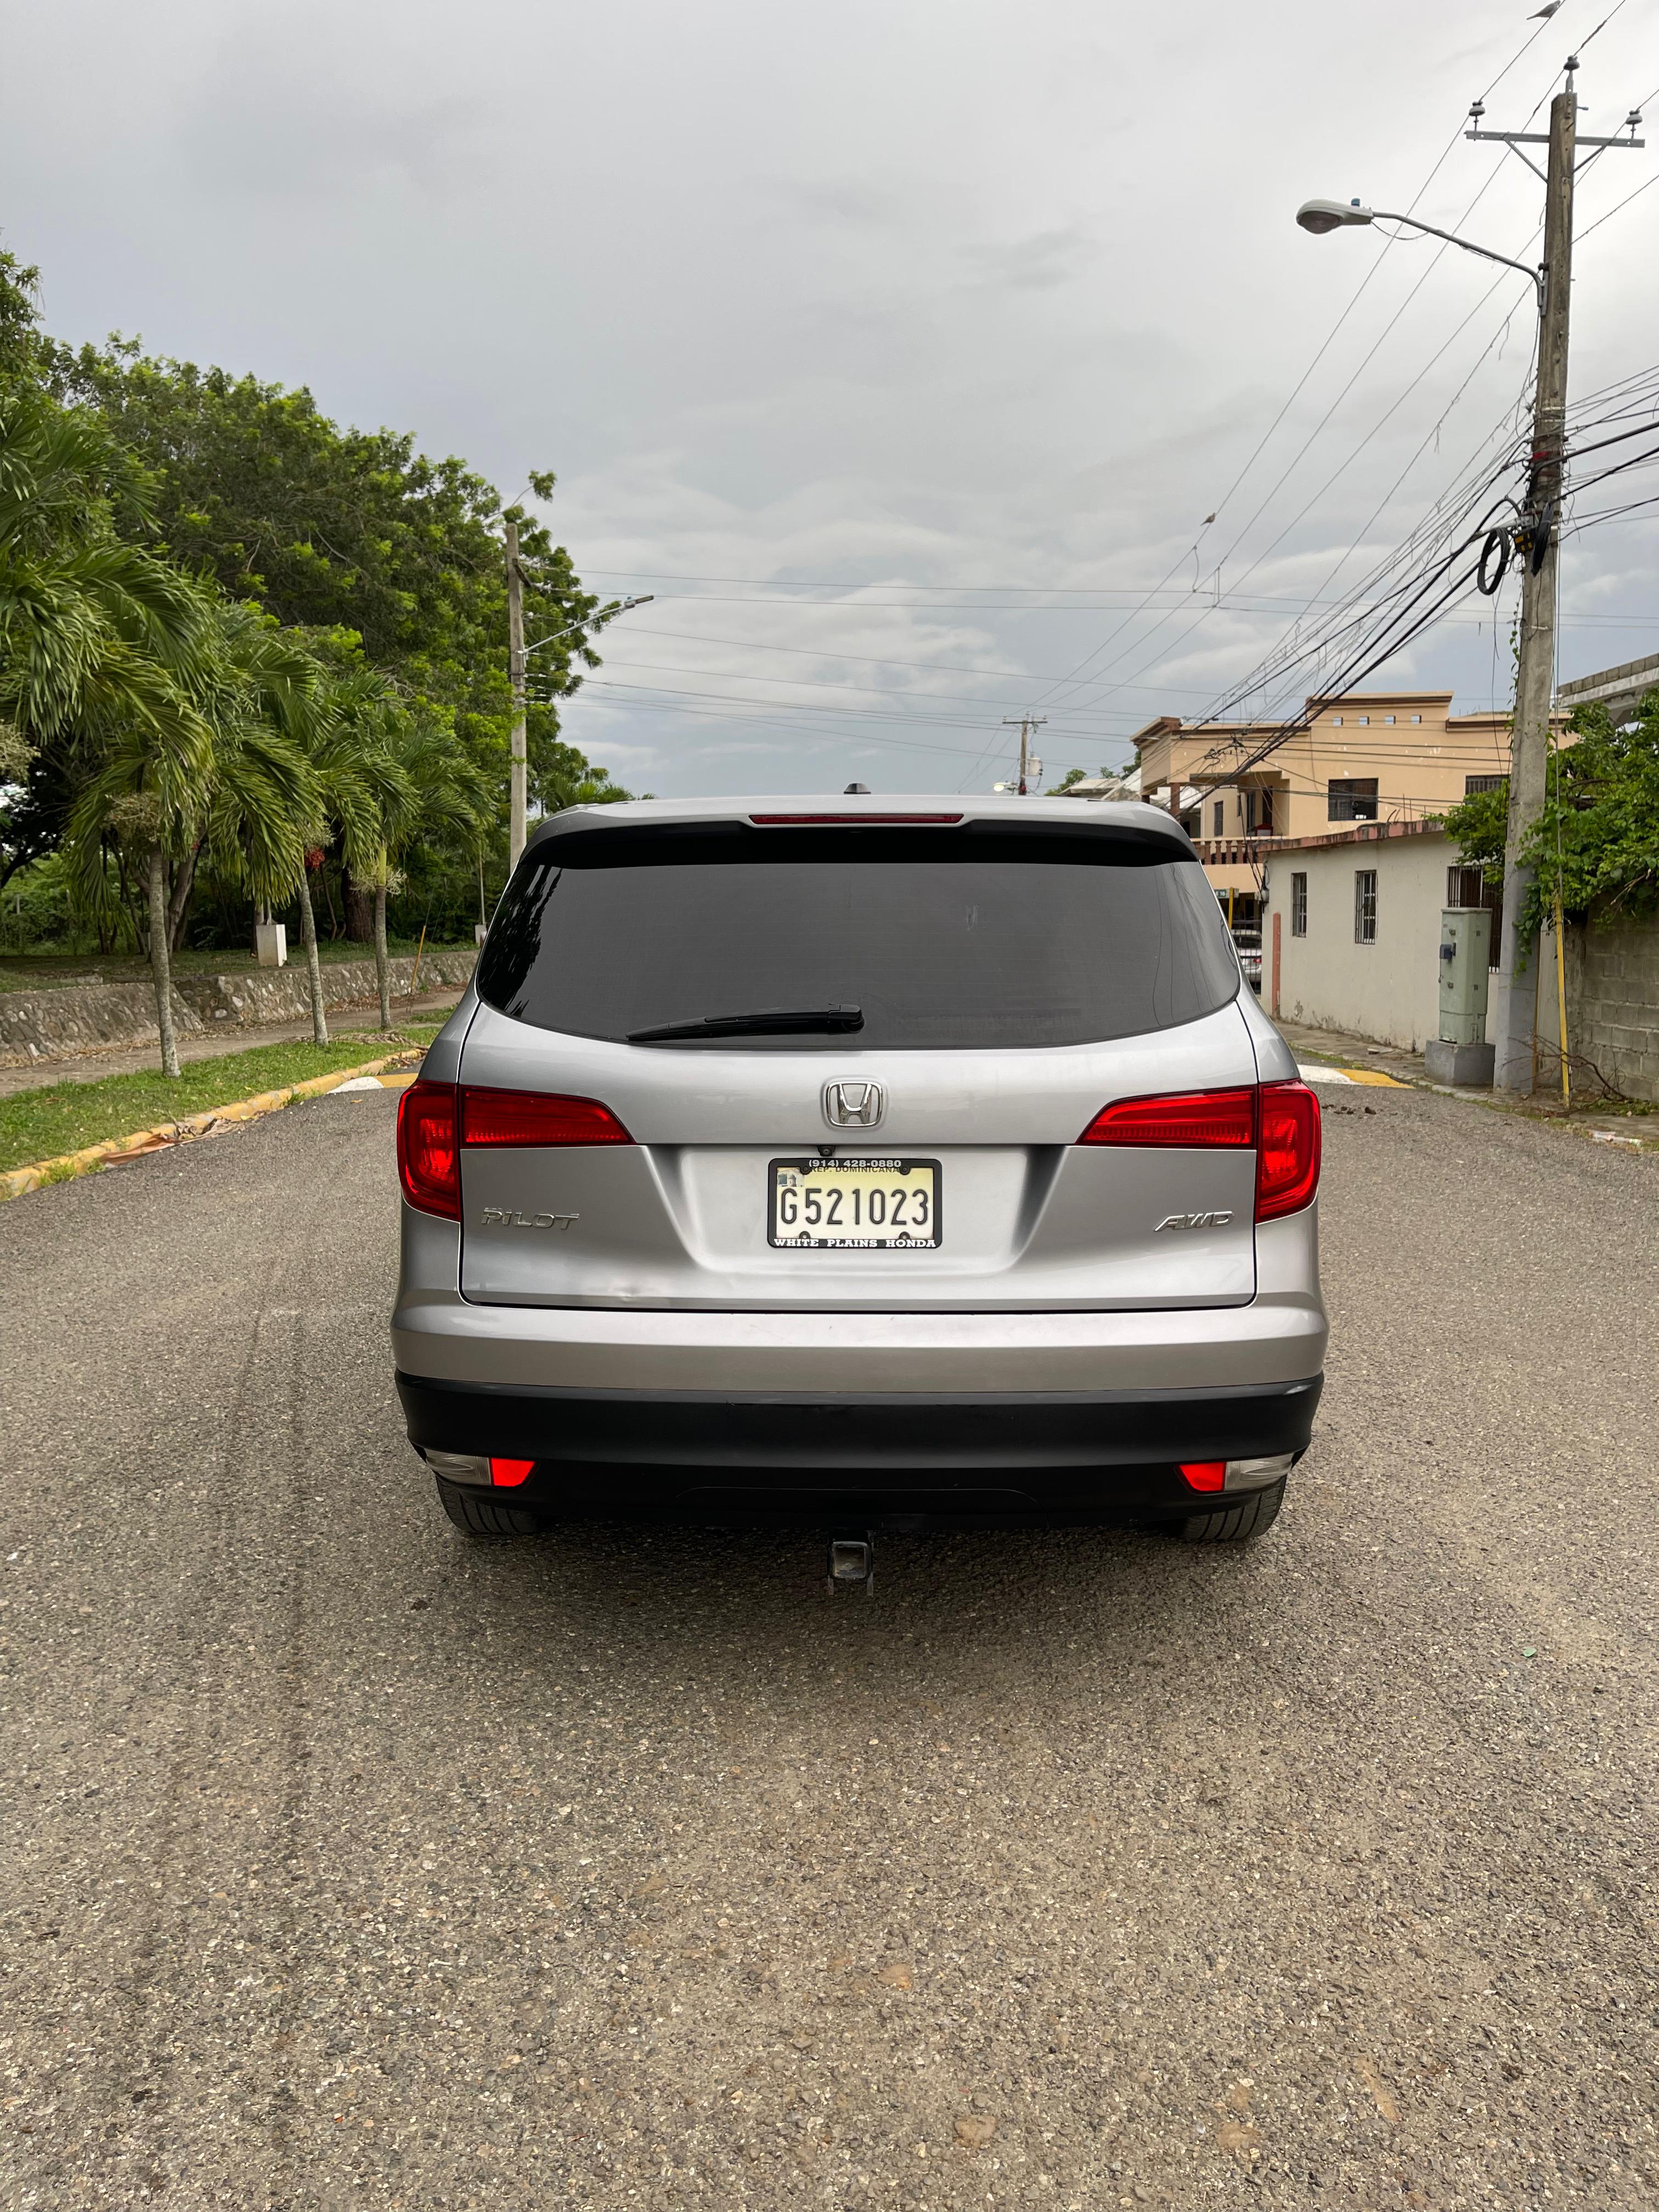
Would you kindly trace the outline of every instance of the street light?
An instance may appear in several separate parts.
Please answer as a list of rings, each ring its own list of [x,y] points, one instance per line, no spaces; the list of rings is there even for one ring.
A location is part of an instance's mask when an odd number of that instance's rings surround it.
[[[522,649],[526,655],[558,639],[594,624],[603,623],[619,613],[653,601],[655,595],[647,594],[635,597],[628,597],[601,609],[595,614],[546,636]]]
[[[1540,316],[1544,312],[1547,292],[1547,266],[1542,263],[1535,267],[1515,260],[1410,216],[1370,209],[1356,198],[1347,203],[1322,199],[1309,199],[1297,211],[1296,219],[1299,226],[1314,235],[1323,235],[1340,228],[1370,225],[1377,222],[1401,223],[1524,274],[1535,287]]]

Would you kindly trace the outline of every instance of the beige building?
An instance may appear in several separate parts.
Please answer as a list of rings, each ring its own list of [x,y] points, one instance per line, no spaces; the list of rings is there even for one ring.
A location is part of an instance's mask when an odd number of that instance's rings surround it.
[[[1445,812],[1472,791],[1492,787],[1509,772],[1510,719],[1505,712],[1453,715],[1451,692],[1399,691],[1352,694],[1338,699],[1309,698],[1301,718],[1257,766],[1240,771],[1237,764],[1281,735],[1283,722],[1184,724],[1166,716],[1147,726],[1135,738],[1140,794],[1180,814],[1218,892],[1232,894],[1240,921],[1258,918],[1261,872],[1278,841],[1322,836],[1358,823],[1419,822]]]
[[[1417,1052],[1438,1034],[1441,916],[1445,907],[1494,906],[1477,869],[1464,867],[1443,830],[1421,818],[1329,826],[1327,834],[1279,844],[1264,874],[1262,1005],[1275,1018],[1344,1030]],[[1493,1011],[1489,1002],[1487,1042],[1491,1041]]]

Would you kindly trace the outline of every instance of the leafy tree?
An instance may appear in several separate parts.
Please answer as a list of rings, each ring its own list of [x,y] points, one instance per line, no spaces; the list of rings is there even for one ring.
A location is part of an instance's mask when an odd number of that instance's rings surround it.
[[[1446,814],[1443,823],[1465,865],[1481,866],[1486,882],[1495,889],[1503,882],[1507,832],[1508,781],[1506,777],[1498,788],[1472,793]]]
[[[613,780],[605,769],[593,766],[579,750],[552,738],[546,743],[532,766],[528,785],[532,802],[545,816],[575,805],[609,804],[630,799],[635,794]]]
[[[487,786],[498,791],[503,836],[512,703],[507,666],[507,595],[501,526],[508,511],[520,524],[526,631],[531,639],[585,625],[536,653],[526,732],[532,774],[559,775],[558,704],[599,660],[586,640],[601,603],[581,586],[565,549],[459,459],[422,456],[408,434],[343,428],[322,412],[310,392],[144,354],[138,342],[114,337],[103,347],[43,344],[45,370],[59,395],[94,406],[151,474],[153,516],[164,549],[181,563],[210,574],[228,597],[250,599],[285,625],[357,633],[366,660],[395,678],[404,696],[447,714]],[[551,472],[532,472],[528,488],[545,500],[555,489]],[[349,931],[367,934],[366,914]]]
[[[104,944],[129,930],[156,968],[164,1063],[177,1065],[165,978],[198,892],[212,912],[299,902],[318,1035],[325,1036],[311,880],[332,854],[351,934],[374,935],[386,1009],[387,902],[398,883],[453,924],[470,903],[472,877],[504,873],[510,692],[507,674],[503,513],[497,492],[459,460],[422,457],[407,435],[340,428],[301,391],[148,356],[125,339],[72,351],[40,334],[34,270],[0,252],[0,884],[62,852],[61,876]],[[543,810],[629,795],[558,736],[558,704],[597,660],[591,641],[610,612],[581,588],[566,552],[514,507],[531,637],[568,631],[534,657],[528,729],[532,793]],[[535,474],[529,489],[550,499],[553,477]]]
[[[39,344],[38,328],[39,270],[20,263],[15,255],[0,249],[0,382],[33,373]]]
[[[1644,698],[1633,726],[1616,729],[1604,707],[1580,708],[1571,724],[1577,743],[1558,746],[1551,754],[1544,811],[1528,835],[1522,858],[1534,871],[1533,888],[1518,921],[1528,939],[1548,921],[1559,886],[1564,914],[1607,926],[1659,911],[1659,691]],[[1467,864],[1481,866],[1489,883],[1502,883],[1508,801],[1507,782],[1500,791],[1474,794],[1447,815],[1446,825]]]

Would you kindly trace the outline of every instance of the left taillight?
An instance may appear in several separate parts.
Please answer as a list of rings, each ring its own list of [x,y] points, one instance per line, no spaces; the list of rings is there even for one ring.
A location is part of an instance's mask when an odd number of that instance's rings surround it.
[[[410,1206],[449,1219],[460,1219],[460,1151],[465,1148],[583,1146],[633,1143],[632,1136],[608,1107],[598,1101],[580,1097],[418,1080],[402,1095],[398,1110],[398,1158],[402,1188]]]
[[[492,1146],[537,1147],[632,1144],[631,1135],[606,1105],[589,1097],[463,1085],[459,1094],[460,1143],[469,1147]]]
[[[460,1219],[460,1187],[458,1133],[458,1086],[453,1084],[421,1079],[410,1085],[399,1098],[397,1127],[398,1164],[404,1195],[412,1207],[446,1218]]]

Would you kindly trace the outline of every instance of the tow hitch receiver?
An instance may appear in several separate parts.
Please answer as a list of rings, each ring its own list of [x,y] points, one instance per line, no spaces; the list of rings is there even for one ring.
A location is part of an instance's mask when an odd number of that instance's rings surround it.
[[[832,1595],[838,1588],[854,1588],[861,1585],[867,1595],[873,1594],[873,1542],[870,1531],[859,1537],[834,1537],[829,1547],[828,1589]]]

